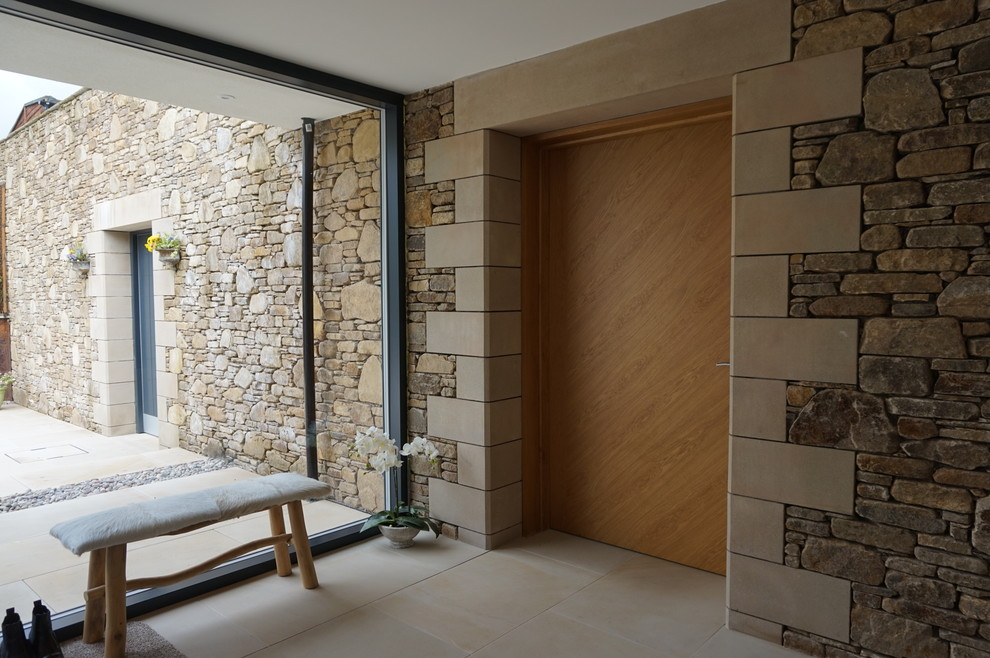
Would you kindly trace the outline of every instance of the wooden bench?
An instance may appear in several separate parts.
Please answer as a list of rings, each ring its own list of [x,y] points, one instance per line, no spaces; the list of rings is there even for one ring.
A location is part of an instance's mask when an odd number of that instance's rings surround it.
[[[269,546],[274,546],[277,575],[288,576],[293,572],[288,545],[295,547],[303,587],[310,589],[317,587],[318,583],[303,515],[302,500],[308,498],[326,498],[331,492],[330,485],[296,474],[280,474],[248,479],[230,484],[109,509],[57,524],[49,532],[77,556],[90,552],[87,589],[85,593],[84,642],[93,643],[105,639],[104,658],[124,658],[126,642],[126,591],[171,585],[204,572],[242,555]],[[225,552],[200,564],[169,575],[126,580],[127,544],[159,536],[184,534],[216,523],[268,510],[271,536],[257,539]],[[287,533],[282,508],[287,506],[291,532]]]

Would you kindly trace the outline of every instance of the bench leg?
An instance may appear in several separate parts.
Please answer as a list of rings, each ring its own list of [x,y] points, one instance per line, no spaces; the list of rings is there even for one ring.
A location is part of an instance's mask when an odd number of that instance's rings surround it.
[[[95,643],[103,639],[105,622],[105,601],[103,597],[86,600],[83,631],[83,642],[88,643]],[[87,589],[91,589],[105,585],[106,549],[97,549],[90,552],[89,560],[88,583]]]
[[[104,658],[124,658],[126,642],[126,543],[108,548],[106,554],[106,581],[105,585],[106,599],[106,622]]]
[[[288,543],[280,543],[274,546],[275,559],[277,568],[278,575],[283,577],[291,575],[292,571],[292,566],[289,552]],[[281,506],[277,505],[268,509],[270,523],[271,533],[273,537],[278,535],[285,534],[285,522]]]
[[[318,587],[318,580],[312,555],[303,513],[302,502],[297,500],[287,504],[292,536],[292,542],[296,552],[302,583],[306,589],[312,589]]]

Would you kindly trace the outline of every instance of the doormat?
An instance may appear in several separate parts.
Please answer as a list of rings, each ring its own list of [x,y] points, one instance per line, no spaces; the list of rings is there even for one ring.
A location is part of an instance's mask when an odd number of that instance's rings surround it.
[[[225,460],[218,458],[210,458],[180,464],[164,466],[135,472],[93,479],[46,489],[33,490],[0,497],[0,513],[15,511],[118,490],[227,468],[232,465]]]
[[[127,627],[127,633],[125,654],[127,658],[185,658],[184,654],[179,651],[164,638],[148,625],[142,622],[128,622]],[[89,644],[83,643],[82,639],[78,638],[62,645],[62,650],[65,658],[104,658],[104,643],[100,642]]]

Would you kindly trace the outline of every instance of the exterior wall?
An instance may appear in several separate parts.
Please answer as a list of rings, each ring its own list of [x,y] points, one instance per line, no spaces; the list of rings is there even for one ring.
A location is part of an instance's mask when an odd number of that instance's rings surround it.
[[[261,473],[305,469],[300,312],[301,233],[299,225],[301,130],[289,130],[98,91],[84,91],[0,143],[0,157],[6,173],[12,340],[18,402],[104,434],[134,431],[133,350],[131,339],[129,231],[145,228],[179,234],[186,248],[176,267],[156,263],[154,277],[160,431],[162,443],[229,457],[243,467]],[[381,478],[367,476],[347,455],[356,428],[382,424],[379,153],[380,135],[376,113],[370,110],[317,123],[315,176],[317,389],[321,472],[335,487],[335,497],[346,504],[375,507],[382,498]],[[93,256],[92,276],[83,280],[58,259],[62,247],[83,238]]]
[[[673,22],[663,22],[455,82],[457,134],[426,145],[427,180],[456,180],[455,223],[427,231],[427,264],[456,268],[456,309],[427,317],[428,350],[457,356],[456,398],[429,402],[429,433],[457,442],[458,481],[429,480],[433,513],[458,526],[461,539],[492,547],[517,533],[519,499],[510,491],[522,475],[517,462],[498,449],[514,444],[519,375],[510,366],[519,325],[511,270],[518,265],[514,187],[519,136],[727,94],[718,81],[732,75],[735,133],[730,503],[728,623],[730,627],[820,656],[975,656],[990,653],[985,508],[989,505],[987,367],[988,305],[986,146],[989,6],[974,0],[764,3],[731,1],[677,18],[678,27],[696,38],[731,16],[733,28],[715,41],[698,39],[712,53],[668,52],[662,67],[640,66],[609,54],[619,44],[661,44]],[[466,391],[500,391],[493,398],[469,398]],[[476,190],[475,202],[462,198],[461,189]],[[693,71],[687,80],[670,71]],[[734,59],[734,52],[760,55]]]

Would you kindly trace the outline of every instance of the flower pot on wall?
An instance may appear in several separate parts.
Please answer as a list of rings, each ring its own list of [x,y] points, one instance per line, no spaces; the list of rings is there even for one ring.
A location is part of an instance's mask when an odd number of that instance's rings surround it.
[[[401,549],[411,547],[415,536],[421,531],[417,528],[401,526],[390,526],[380,525],[379,528],[381,532],[389,541],[392,548]]]
[[[71,266],[78,272],[81,277],[86,278],[90,272],[91,264],[89,261],[71,261]]]
[[[157,250],[160,261],[164,263],[177,263],[180,259],[180,255],[177,249],[160,249]]]

